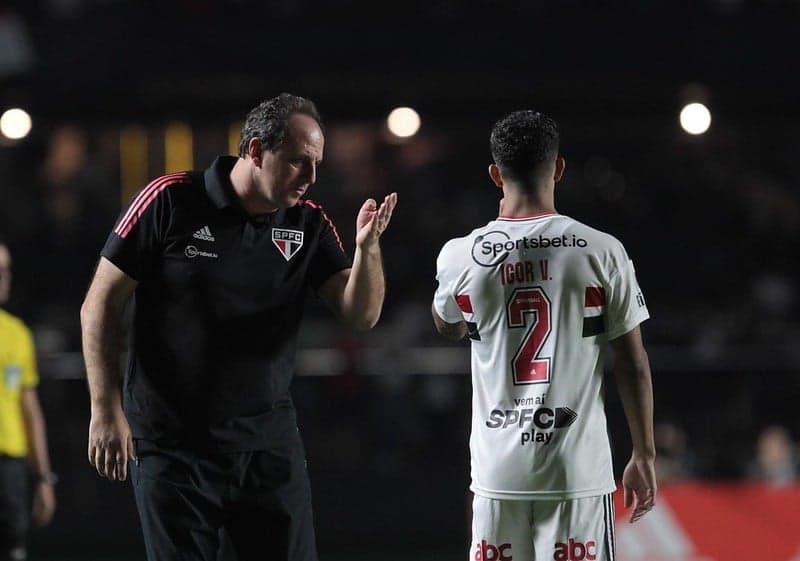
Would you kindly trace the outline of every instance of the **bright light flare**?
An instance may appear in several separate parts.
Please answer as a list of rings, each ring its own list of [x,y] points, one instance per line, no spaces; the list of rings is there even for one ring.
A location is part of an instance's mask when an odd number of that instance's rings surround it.
[[[387,119],[387,127],[390,132],[397,137],[402,138],[409,138],[417,133],[421,125],[421,120],[419,114],[413,109],[409,107],[400,107],[391,111]]]
[[[32,121],[30,115],[22,109],[18,108],[13,108],[4,112],[0,118],[0,133],[8,139],[15,140],[26,137],[29,133],[32,127]]]
[[[701,103],[690,103],[683,108],[680,113],[680,123],[683,129],[688,133],[694,135],[699,135],[704,133],[709,129],[711,121],[711,114],[708,108]]]

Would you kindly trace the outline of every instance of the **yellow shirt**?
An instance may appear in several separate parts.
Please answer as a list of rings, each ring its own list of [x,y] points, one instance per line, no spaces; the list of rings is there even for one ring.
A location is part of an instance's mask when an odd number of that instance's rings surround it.
[[[27,439],[21,405],[22,391],[36,386],[38,382],[32,334],[22,321],[0,308],[0,453],[16,457],[23,457],[27,455]]]

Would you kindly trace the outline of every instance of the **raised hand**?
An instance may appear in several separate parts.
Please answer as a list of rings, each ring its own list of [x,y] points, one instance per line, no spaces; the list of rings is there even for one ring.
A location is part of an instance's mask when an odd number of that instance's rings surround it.
[[[356,233],[356,243],[357,247],[363,247],[372,245],[377,243],[381,235],[386,229],[391,219],[392,214],[397,202],[397,193],[392,193],[384,198],[384,200],[379,208],[374,199],[369,199],[364,203],[359,211],[357,218]]]

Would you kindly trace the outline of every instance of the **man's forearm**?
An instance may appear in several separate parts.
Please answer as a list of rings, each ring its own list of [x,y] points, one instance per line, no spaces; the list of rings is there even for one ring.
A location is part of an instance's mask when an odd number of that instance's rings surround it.
[[[655,447],[653,433],[653,395],[652,382],[647,353],[642,349],[635,357],[616,357],[614,370],[619,392],[630,430],[634,454],[646,457],[655,457]]]
[[[122,337],[119,320],[122,310],[115,310],[106,305],[87,301],[81,311],[82,334],[83,338],[82,344],[92,408],[115,406],[120,405],[120,382],[119,359]]]
[[[444,321],[437,312],[434,303],[431,306],[431,312],[434,323],[437,330],[441,335],[451,340],[457,341],[463,339],[468,333],[468,329],[466,322],[462,321],[452,324]]]
[[[44,477],[51,472],[47,443],[45,421],[35,389],[29,389],[23,396],[23,415],[28,447],[28,462],[34,474],[40,477]]]
[[[379,245],[375,244],[364,248],[356,247],[353,264],[344,292],[342,310],[343,315],[349,324],[358,329],[369,329],[375,325],[379,319],[385,296],[385,283],[381,252]]]

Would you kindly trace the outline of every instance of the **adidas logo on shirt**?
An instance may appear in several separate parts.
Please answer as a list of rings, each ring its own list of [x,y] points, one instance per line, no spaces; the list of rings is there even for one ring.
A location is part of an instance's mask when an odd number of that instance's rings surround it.
[[[200,229],[193,234],[193,237],[201,240],[213,242],[215,241],[215,238],[211,232],[208,226],[204,226],[204,227]]]

